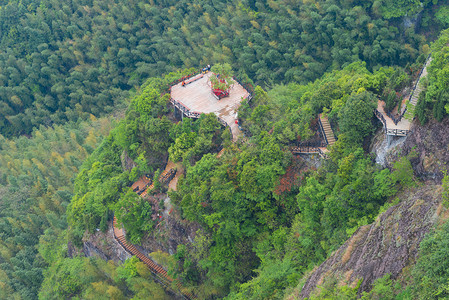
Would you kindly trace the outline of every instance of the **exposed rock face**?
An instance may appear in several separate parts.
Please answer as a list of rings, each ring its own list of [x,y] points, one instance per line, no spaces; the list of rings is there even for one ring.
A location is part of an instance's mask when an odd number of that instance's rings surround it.
[[[107,232],[103,233],[104,232],[99,231],[93,234],[87,234],[83,239],[83,248],[82,253],[87,257],[96,256],[105,260],[112,260],[116,262],[122,262],[131,257],[131,255],[114,239],[113,235],[112,222],[110,222]]]
[[[142,240],[143,253],[149,254],[159,250],[171,254],[175,253],[179,244],[185,244],[193,242],[196,232],[200,227],[198,224],[181,219],[179,212],[171,208],[168,211],[167,208],[159,213],[163,215],[162,221],[153,229],[149,235],[144,237]],[[165,198],[166,207],[169,201]]]
[[[380,128],[373,138],[370,146],[369,151],[376,155],[376,163],[380,164],[382,167],[386,167],[388,162],[387,161],[387,157],[398,157],[398,152],[406,139],[406,137],[402,137],[386,136],[383,128]]]
[[[414,126],[411,133],[407,138],[402,148],[402,153],[398,156],[408,155],[410,152],[415,151],[417,155],[410,160],[412,164],[415,174],[422,179],[440,182],[443,177],[442,169],[449,170],[449,118],[445,118],[442,122],[439,122],[432,120],[424,126]],[[397,157],[390,157],[388,161],[397,158]]]
[[[122,153],[120,158],[121,158],[122,169],[125,171],[127,171],[132,170],[135,166],[136,168],[136,163],[129,157],[127,152],[125,149]]]
[[[402,198],[401,203],[388,209],[385,213],[381,214],[373,224],[360,227],[347,242],[343,245],[328,259],[310,274],[299,295],[302,298],[307,297],[317,286],[322,284],[331,277],[335,278],[345,284],[349,284],[354,287],[359,280],[363,280],[358,292],[369,291],[375,280],[389,273],[392,278],[397,278],[404,268],[415,261],[419,245],[425,235],[437,221],[437,209],[441,200],[441,191],[440,186],[429,183],[421,188],[410,192]]]

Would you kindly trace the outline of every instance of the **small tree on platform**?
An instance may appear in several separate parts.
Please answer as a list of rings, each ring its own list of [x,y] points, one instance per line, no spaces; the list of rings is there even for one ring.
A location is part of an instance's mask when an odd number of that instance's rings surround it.
[[[211,76],[210,79],[212,86],[213,89],[218,89],[224,91],[228,90],[234,82],[232,78],[233,74],[231,66],[227,63],[223,64],[217,64],[213,66],[212,66],[211,70],[215,75],[219,75],[217,79],[217,76]]]

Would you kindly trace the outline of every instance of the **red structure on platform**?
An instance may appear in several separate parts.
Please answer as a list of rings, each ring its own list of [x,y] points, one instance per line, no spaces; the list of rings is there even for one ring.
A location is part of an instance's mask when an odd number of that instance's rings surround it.
[[[214,94],[214,95],[218,97],[220,99],[224,98],[225,97],[229,96],[229,92],[227,89],[226,91],[218,89],[214,89],[212,90]]]
[[[214,84],[212,82],[212,91],[215,96],[219,98],[217,99],[221,99],[225,97],[229,96],[229,90],[230,88],[225,89],[216,87],[217,86],[221,86],[221,87],[225,86],[227,87],[229,86],[226,80],[225,79],[217,79],[219,80],[218,83]],[[220,75],[216,75],[217,77],[218,78],[219,76]]]

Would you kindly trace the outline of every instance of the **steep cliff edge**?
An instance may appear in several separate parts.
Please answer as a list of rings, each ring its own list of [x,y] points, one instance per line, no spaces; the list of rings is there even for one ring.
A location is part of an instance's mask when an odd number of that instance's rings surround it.
[[[433,180],[440,183],[443,176],[442,169],[449,170],[449,118],[445,118],[441,123],[434,120],[429,121],[429,123],[423,126],[415,125],[404,143],[400,152],[393,155],[388,160],[391,165],[391,161],[401,156],[406,155],[413,151],[417,153],[410,159],[416,176],[417,176],[424,180]]]
[[[400,197],[402,202],[390,208],[378,217],[373,224],[360,227],[352,237],[315,270],[309,274],[303,287],[298,287],[290,296],[303,298],[308,297],[319,285],[323,285],[328,280],[336,280],[341,284],[348,284],[354,288],[361,279],[362,281],[358,292],[369,291],[374,281],[386,274],[391,274],[391,278],[398,278],[406,267],[414,263],[420,243],[427,232],[433,227],[441,210],[441,186],[429,183],[408,192]]]
[[[105,260],[112,260],[117,263],[122,262],[131,257],[131,255],[114,239],[112,225],[112,221],[110,221],[107,232],[98,231],[92,234],[86,232],[82,240],[83,244],[83,248],[78,248],[74,246],[70,241],[68,244],[68,253],[69,257],[73,257],[79,255],[87,257],[95,256]]]

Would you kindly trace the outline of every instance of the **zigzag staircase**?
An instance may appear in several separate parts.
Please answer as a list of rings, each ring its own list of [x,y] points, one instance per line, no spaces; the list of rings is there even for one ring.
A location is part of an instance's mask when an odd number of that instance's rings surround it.
[[[155,263],[149,258],[142,253],[132,244],[127,242],[125,237],[124,230],[118,226],[116,215],[113,218],[113,232],[115,240],[129,253],[139,258],[150,270],[157,278],[164,285],[169,288],[172,288],[172,282],[175,282],[175,284],[184,299],[195,299],[195,296],[191,293],[185,290],[181,283],[177,280],[172,279],[167,273],[168,272]],[[165,184],[173,178],[176,173],[176,165],[169,160],[164,170],[159,177],[159,181],[163,184]],[[145,197],[149,191],[150,191],[154,188],[154,184],[150,184],[140,195],[141,197]]]
[[[166,184],[169,180],[176,172],[176,167],[174,163],[170,161],[168,161],[168,162],[165,169],[161,174],[159,178],[159,180],[162,184]],[[149,186],[148,186],[141,195],[143,197],[145,197],[154,187],[154,182]]]

